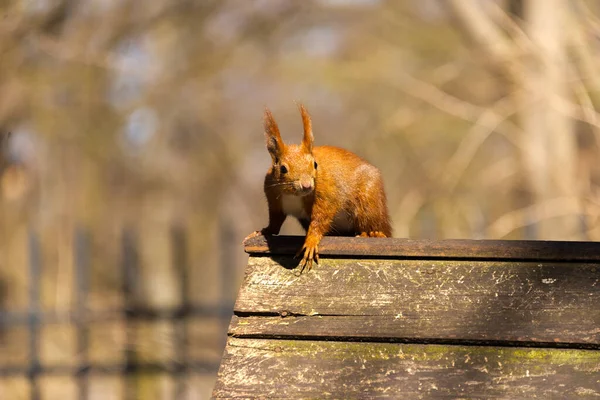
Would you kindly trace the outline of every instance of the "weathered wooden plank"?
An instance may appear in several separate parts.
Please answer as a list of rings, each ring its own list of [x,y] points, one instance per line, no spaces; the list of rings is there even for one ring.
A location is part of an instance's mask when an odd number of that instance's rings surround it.
[[[600,264],[536,263],[529,262],[410,260],[370,260],[324,259],[310,272],[299,276],[289,269],[294,261],[290,258],[251,257],[234,310],[240,316],[291,315],[287,318],[250,319],[243,323],[235,319],[230,333],[238,335],[255,335],[263,328],[266,335],[331,336],[437,339],[574,343],[600,345]]]
[[[230,338],[213,394],[214,398],[229,397],[293,398],[375,398],[379,397],[426,398],[491,398],[495,399],[540,398],[589,398],[600,395],[600,352],[587,350],[507,348],[495,347],[340,342],[319,342],[284,340],[259,340]]]
[[[516,312],[515,316],[494,324],[489,324],[487,319],[474,319],[468,315],[446,318],[419,318],[410,315],[386,316],[325,316],[319,315],[307,316],[267,317],[269,316],[233,317],[229,329],[229,335],[239,338],[265,338],[327,340],[338,340],[427,343],[472,343],[483,344],[487,343],[528,346],[570,347],[600,350],[600,326],[590,327],[588,323],[583,329],[578,325],[563,326],[561,320],[565,314],[555,313],[541,321],[533,321],[533,327],[528,327],[522,322],[528,320],[524,312]],[[580,313],[573,313],[566,318],[573,321]]]
[[[462,240],[419,240],[392,238],[324,237],[320,244],[319,250],[320,256],[391,257],[431,259],[441,258],[448,259],[517,260],[556,261],[600,261],[600,242],[550,241]],[[272,236],[267,238],[259,236],[249,240],[245,245],[245,252],[256,255],[262,254],[293,255],[298,251],[305,238],[301,236]]]

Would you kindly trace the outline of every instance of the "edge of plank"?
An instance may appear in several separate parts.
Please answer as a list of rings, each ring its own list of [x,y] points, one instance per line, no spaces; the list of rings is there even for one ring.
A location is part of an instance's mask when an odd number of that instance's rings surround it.
[[[383,257],[437,259],[485,259],[553,261],[600,261],[600,242],[512,240],[469,240],[465,239],[433,240],[418,239],[342,237],[331,236],[323,238],[319,246],[319,256]],[[267,255],[295,255],[304,242],[304,236],[258,236],[247,240],[244,244],[244,250],[249,254],[254,256]]]

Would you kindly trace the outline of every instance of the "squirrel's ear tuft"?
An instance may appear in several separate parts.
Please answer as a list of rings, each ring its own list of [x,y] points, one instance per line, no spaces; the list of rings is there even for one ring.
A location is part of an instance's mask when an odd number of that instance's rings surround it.
[[[310,116],[303,104],[299,104],[299,107],[302,119],[304,133],[303,137],[302,144],[306,151],[310,153],[312,152],[313,142],[314,140]]]
[[[267,148],[274,162],[279,159],[280,159],[284,151],[285,144],[281,138],[279,129],[277,124],[274,119],[272,114],[268,108],[265,108],[264,121],[264,126],[266,142]]]

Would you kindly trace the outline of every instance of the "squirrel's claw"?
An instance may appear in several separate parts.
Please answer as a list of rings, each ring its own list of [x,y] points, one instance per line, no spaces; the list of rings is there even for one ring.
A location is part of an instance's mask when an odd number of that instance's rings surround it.
[[[254,231],[243,239],[242,244],[244,244],[250,239],[259,236],[263,234],[262,231]]]
[[[301,268],[300,273],[304,272],[305,268],[309,271],[311,270],[314,262],[318,264],[318,245],[312,246],[308,246],[304,245],[296,255],[298,257],[304,252],[303,257],[299,264]]]

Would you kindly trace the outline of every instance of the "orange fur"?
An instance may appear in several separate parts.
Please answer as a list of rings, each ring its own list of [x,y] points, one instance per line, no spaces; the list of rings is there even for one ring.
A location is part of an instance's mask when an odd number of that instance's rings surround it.
[[[329,146],[313,147],[313,135],[310,117],[304,106],[299,105],[305,132],[301,145],[286,145],[281,138],[276,122],[268,109],[265,112],[265,135],[268,149],[273,161],[265,177],[264,187],[269,209],[269,223],[267,227],[248,236],[248,238],[260,234],[269,235],[278,234],[288,214],[293,213],[307,232],[304,245],[298,253],[304,255],[300,266],[311,268],[313,261],[318,261],[318,245],[324,235],[391,237],[392,233],[382,178],[378,169],[353,153],[340,148]]]

